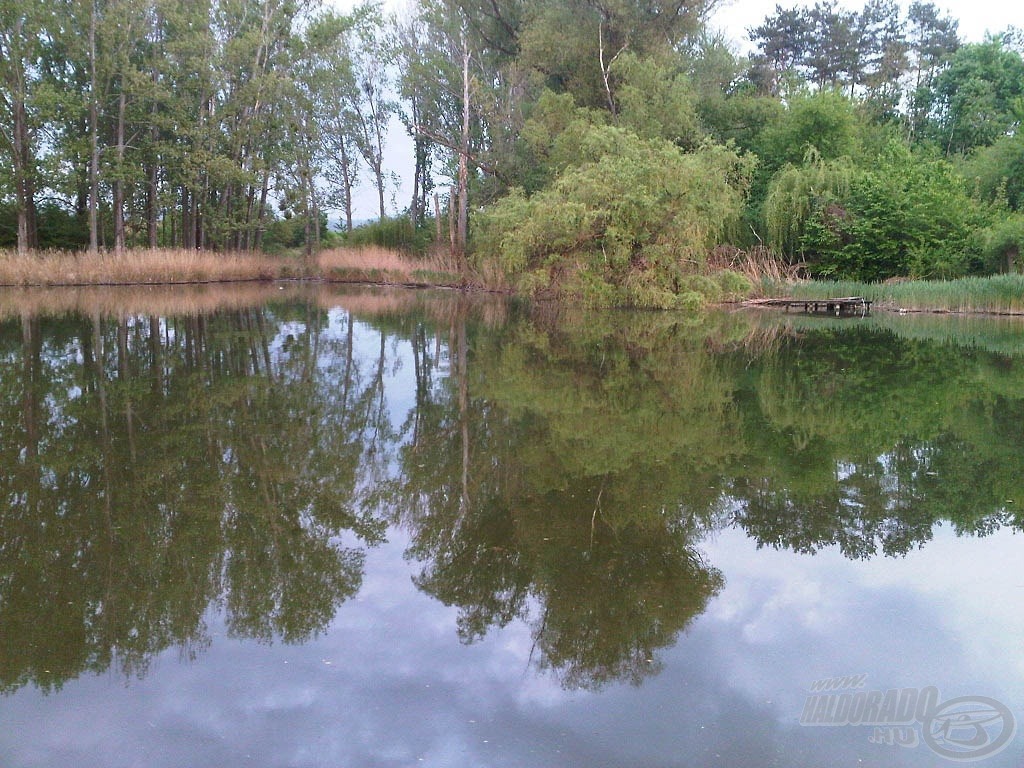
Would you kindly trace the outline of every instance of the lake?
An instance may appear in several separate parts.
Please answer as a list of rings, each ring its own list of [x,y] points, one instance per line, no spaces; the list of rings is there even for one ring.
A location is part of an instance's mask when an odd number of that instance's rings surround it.
[[[37,766],[851,766],[1022,765],[1024,702],[1024,324],[1008,319],[921,317],[818,318],[771,312],[671,313],[591,312],[477,296],[284,284],[233,288],[6,292],[0,304],[0,766]]]

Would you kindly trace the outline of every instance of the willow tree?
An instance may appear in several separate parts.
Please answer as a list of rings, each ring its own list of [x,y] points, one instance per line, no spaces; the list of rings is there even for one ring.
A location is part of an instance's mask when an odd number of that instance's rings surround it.
[[[808,153],[802,166],[787,165],[772,178],[763,207],[763,216],[767,231],[769,245],[775,251],[791,259],[803,254],[802,241],[806,226],[812,215],[825,205],[842,197],[848,192],[854,170],[852,162],[847,156],[825,161],[817,151],[812,149]]]
[[[581,134],[582,156],[594,158],[566,168],[550,184],[529,197],[517,189],[482,213],[476,241],[479,260],[493,259],[528,290],[574,295],[589,303],[657,307],[692,306],[721,291],[703,275],[709,251],[730,234],[729,225],[738,222],[751,169],[750,160],[725,147],[708,144],[689,154],[664,139],[645,139],[621,128],[595,126]]]

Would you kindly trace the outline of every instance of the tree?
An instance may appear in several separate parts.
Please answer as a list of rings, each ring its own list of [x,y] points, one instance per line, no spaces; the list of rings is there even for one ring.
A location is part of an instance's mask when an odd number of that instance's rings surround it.
[[[859,58],[864,63],[862,81],[865,88],[865,97],[877,121],[891,121],[897,118],[903,95],[902,81],[909,65],[907,52],[909,47],[905,33],[905,24],[901,17],[899,5],[891,0],[870,0],[858,17],[858,29],[860,33]]]
[[[367,167],[373,175],[378,196],[379,217],[383,220],[387,214],[385,198],[388,182],[384,169],[384,145],[389,123],[397,110],[397,103],[391,98],[392,78],[387,64],[391,56],[390,45],[384,40],[385,30],[383,17],[370,5],[355,15],[349,38],[349,52],[352,79],[348,84],[348,101],[354,119],[350,122],[355,130],[353,141]]]
[[[957,30],[958,22],[947,15],[942,17],[935,4],[915,1],[910,6],[908,13],[908,39],[912,68],[910,115],[911,138],[915,138],[924,131],[933,98],[931,90],[934,79],[960,46]]]
[[[934,139],[941,144],[946,154],[965,153],[975,147],[991,145],[998,137],[1007,135],[1020,121],[1018,102],[1024,97],[1024,62],[1019,53],[1006,47],[1003,37],[992,35],[984,42],[962,46],[951,58],[948,67],[935,78],[933,88],[935,100],[935,116]]]
[[[497,259],[506,274],[517,276],[524,285],[537,292],[552,290],[579,297],[589,303],[665,307],[704,301],[688,279],[700,272],[710,248],[738,221],[751,163],[727,148],[707,145],[688,155],[664,139],[644,139],[619,127],[585,128],[580,137],[581,163],[567,166],[551,183],[528,198],[518,189],[482,213],[476,242],[478,259]]]
[[[786,109],[757,136],[754,148],[759,160],[751,195],[752,203],[756,208],[763,201],[772,177],[788,165],[798,167],[802,165],[809,152],[819,160],[829,162],[845,157],[858,158],[862,150],[863,121],[851,101],[838,93],[827,90],[790,99]]]
[[[849,163],[810,162],[800,169],[788,169],[776,176],[764,208],[773,244],[788,252],[800,252],[812,273],[832,278],[876,281],[898,276],[950,279],[981,270],[981,255],[972,236],[988,224],[988,211],[969,196],[965,183],[946,162],[916,157],[902,144],[893,142],[883,156],[869,166],[854,167]]]
[[[999,137],[989,146],[976,148],[964,162],[961,172],[969,183],[977,183],[979,193],[986,199],[992,201],[1003,199],[1011,210],[1018,211],[1024,208],[1024,136],[1015,130],[1014,134]]]
[[[32,103],[37,82],[42,31],[40,14],[43,10],[30,3],[27,7],[19,3],[5,2],[0,5],[0,147],[10,166],[17,222],[17,249],[23,254],[37,245],[36,215],[36,117]]]

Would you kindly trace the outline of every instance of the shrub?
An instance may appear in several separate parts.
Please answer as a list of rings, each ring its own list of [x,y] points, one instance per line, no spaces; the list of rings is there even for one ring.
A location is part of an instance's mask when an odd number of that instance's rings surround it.
[[[917,158],[901,145],[891,145],[879,163],[870,167],[846,166],[842,174],[838,164],[807,163],[802,169],[787,168],[775,178],[765,206],[772,246],[781,251],[798,255],[807,261],[810,274],[833,278],[872,281],[898,276],[948,279],[982,271],[984,267],[975,234],[987,224],[989,209],[969,196],[966,185],[946,161]]]
[[[536,269],[548,272],[548,287],[572,292],[573,282],[562,280],[563,275],[584,272],[586,281],[598,280],[615,288],[609,291],[586,288],[587,297],[598,301],[646,306],[675,306],[684,278],[701,270],[711,249],[740,217],[744,193],[751,168],[750,161],[721,146],[706,146],[688,155],[666,140],[641,138],[617,127],[591,126],[582,140],[593,159],[565,168],[552,183],[530,196],[516,189],[475,218],[474,248],[476,261],[495,260],[511,277],[531,272],[531,286],[536,291]],[[577,287],[589,283],[576,281]]]
[[[1007,215],[984,231],[982,247],[987,267],[992,271],[1005,272],[1021,272],[1024,266],[1021,262],[1021,253],[1024,248],[1024,214],[1018,213]]]
[[[409,217],[404,216],[387,217],[355,227],[351,232],[341,233],[342,244],[355,248],[372,246],[405,252],[411,254],[424,254],[433,241],[433,231],[432,226],[415,227]]]

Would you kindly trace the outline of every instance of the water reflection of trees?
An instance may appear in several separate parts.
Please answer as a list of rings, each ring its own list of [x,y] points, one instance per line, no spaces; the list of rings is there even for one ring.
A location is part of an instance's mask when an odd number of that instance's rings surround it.
[[[718,318],[709,328],[668,316],[604,315],[581,318],[533,318],[485,335],[458,321],[451,327],[452,376],[422,383],[412,416],[418,436],[401,448],[401,473],[388,490],[392,515],[413,534],[409,555],[421,565],[417,586],[460,610],[458,632],[466,643],[517,618],[530,622],[539,667],[553,669],[568,686],[598,686],[614,678],[638,681],[657,668],[656,651],[670,644],[718,590],[723,577],[699,557],[696,546],[706,532],[739,525],[760,544],[808,553],[833,545],[852,558],[903,554],[929,540],[936,525],[946,523],[961,533],[982,534],[1021,521],[1007,506],[1021,497],[1024,462],[1019,451],[1024,385],[1018,360],[856,326],[825,327],[799,333],[761,333],[741,317]]]
[[[361,585],[363,548],[382,537],[381,525],[359,509],[358,468],[365,460],[362,436],[376,416],[381,380],[352,353],[352,325],[338,338],[325,334],[324,314],[306,307],[293,319],[259,309],[171,319],[128,316],[115,320],[74,316],[45,321],[31,317],[0,325],[0,499],[0,677],[0,687],[9,689],[31,681],[49,688],[83,671],[117,666],[128,674],[142,673],[155,652],[178,644],[191,653],[209,642],[204,620],[210,605],[223,604],[231,634],[299,642],[324,628],[338,606]],[[297,329],[280,343],[283,322]]]
[[[1016,451],[1023,423],[1018,416],[1024,403],[1024,378],[1020,359],[934,342],[902,338],[890,332],[855,327],[806,333],[753,362],[750,385],[738,390],[737,401],[744,413],[747,450],[742,471],[732,472],[731,492],[739,502],[735,521],[760,543],[809,553],[834,544],[850,557],[905,553],[929,540],[936,525],[945,522],[961,533],[985,533],[1005,524],[1021,525],[1011,501],[1020,496],[1024,458]]]
[[[701,437],[705,430],[722,431],[729,422],[728,392],[710,367],[688,367],[690,346],[659,347],[661,333],[638,329],[591,328],[589,337],[550,334],[530,322],[512,324],[499,333],[479,333],[459,316],[451,326],[451,376],[422,383],[411,420],[419,435],[401,448],[401,472],[384,496],[395,520],[412,533],[408,555],[422,565],[415,584],[448,605],[459,606],[458,631],[464,642],[476,641],[490,629],[521,618],[530,624],[537,666],[550,669],[569,687],[597,687],[612,680],[640,681],[660,668],[656,652],[672,643],[722,585],[721,573],[703,562],[694,545],[698,531],[706,530],[718,508],[716,465],[732,450],[725,440],[709,445]],[[687,463],[690,473],[665,471],[675,463]]]
[[[534,663],[571,687],[598,687],[614,680],[640,681],[659,669],[659,657],[718,593],[724,577],[698,553],[702,538],[727,526],[741,526],[758,544],[809,553],[834,545],[849,557],[903,554],[928,541],[938,523],[975,535],[1022,522],[1012,500],[1023,500],[1024,378],[1020,359],[872,329],[861,323],[767,332],[740,315],[697,321],[666,314],[530,315],[448,294],[438,301],[419,295],[395,303],[360,294],[347,311],[329,320],[317,301],[185,317],[72,315],[43,321],[28,314],[0,325],[0,686],[9,690],[31,681],[47,688],[81,672],[113,666],[139,674],[156,652],[176,645],[193,654],[210,641],[204,621],[211,606],[222,606],[230,633],[242,637],[299,642],[321,631],[362,582],[364,549],[382,538],[384,519],[408,530],[416,586],[459,611],[457,631],[466,643],[519,619],[531,628]],[[393,423],[391,401],[412,403]]]

